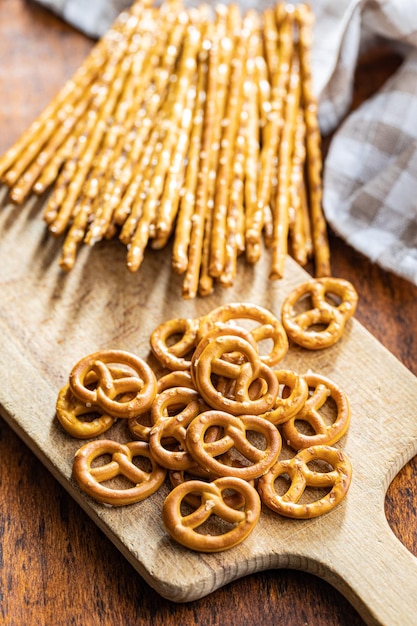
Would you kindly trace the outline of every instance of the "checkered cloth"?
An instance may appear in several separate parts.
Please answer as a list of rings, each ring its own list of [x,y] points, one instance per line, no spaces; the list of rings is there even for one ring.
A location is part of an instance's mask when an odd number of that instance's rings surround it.
[[[333,229],[352,246],[380,265],[417,285],[417,0],[309,0],[316,17],[312,59],[315,90],[319,100],[320,125],[323,135],[336,129],[325,164],[323,205],[327,220]],[[364,103],[339,126],[351,103],[354,74],[358,57],[362,49],[373,44],[375,40],[388,42],[403,54],[404,61],[401,67],[376,95]],[[92,37],[98,37],[106,30],[120,10],[132,3],[126,0],[37,0]],[[241,7],[263,9],[274,4],[273,0],[240,0]],[[184,4],[195,5],[195,0]]]

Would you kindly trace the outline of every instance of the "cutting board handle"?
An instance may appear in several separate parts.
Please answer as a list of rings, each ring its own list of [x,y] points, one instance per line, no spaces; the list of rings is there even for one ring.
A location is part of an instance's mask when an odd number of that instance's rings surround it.
[[[369,626],[412,626],[417,623],[417,559],[400,541],[391,530],[384,513],[364,524],[361,517],[355,529],[351,528],[350,533],[354,532],[354,542],[350,542],[351,549],[340,545],[332,550],[332,564],[328,563],[329,572],[332,571],[327,578],[351,603]]]

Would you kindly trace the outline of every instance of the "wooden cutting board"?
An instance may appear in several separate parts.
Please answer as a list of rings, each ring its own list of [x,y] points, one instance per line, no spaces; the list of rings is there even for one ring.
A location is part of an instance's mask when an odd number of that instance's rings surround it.
[[[82,248],[75,269],[67,276],[57,266],[62,242],[47,235],[40,213],[40,204],[30,200],[23,209],[11,206],[1,194],[0,239],[1,276],[0,325],[2,339],[0,405],[5,419],[155,590],[174,602],[193,601],[244,575],[269,568],[297,568],[320,576],[336,587],[352,603],[367,623],[402,626],[415,623],[417,580],[417,560],[391,532],[384,514],[384,496],[389,483],[399,470],[417,451],[417,379],[357,322],[351,319],[342,340],[333,347],[316,353],[292,347],[281,366],[303,373],[310,369],[330,377],[349,394],[353,416],[349,432],[338,445],[348,453],[353,466],[353,481],[347,497],[334,511],[320,518],[304,521],[284,519],[264,509],[257,528],[242,545],[220,554],[197,554],[174,543],[162,528],[161,508],[168,486],[142,503],[118,509],[98,505],[81,493],[71,476],[72,456],[81,444],[63,433],[54,416],[57,392],[66,381],[71,367],[82,357],[101,348],[125,349],[149,359],[149,334],[155,326],[167,318],[200,316],[223,302],[250,301],[270,308],[278,317],[284,296],[309,276],[288,257],[285,278],[279,282],[269,283],[267,254],[254,269],[240,267],[235,288],[218,291],[207,299],[181,300],[181,279],[170,271],[170,251],[148,253],[140,271],[132,276],[125,267],[125,249],[117,241],[107,242],[92,249]],[[105,435],[121,438],[120,432],[111,431]]]

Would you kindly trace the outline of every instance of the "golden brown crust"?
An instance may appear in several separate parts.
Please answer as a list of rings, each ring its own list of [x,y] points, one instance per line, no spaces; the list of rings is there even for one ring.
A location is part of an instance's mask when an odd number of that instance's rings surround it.
[[[162,514],[164,524],[166,529],[175,540],[188,548],[202,552],[219,552],[233,547],[245,540],[255,527],[260,515],[261,509],[259,496],[256,490],[246,481],[233,477],[224,477],[209,483],[197,480],[189,481],[176,486],[167,497],[163,505]],[[228,523],[233,525],[231,530],[219,535],[213,535],[203,534],[195,530],[212,516],[216,515]],[[200,495],[201,503],[196,510],[186,515],[181,514],[181,503],[187,495],[194,492]],[[223,492],[230,489],[240,494],[245,500],[243,511],[227,504],[224,499]]]
[[[323,445],[319,445],[302,450],[294,458],[280,461],[265,474],[258,482],[258,491],[264,504],[277,513],[286,517],[298,519],[310,519],[329,512],[338,505],[345,496],[350,486],[352,471],[349,459],[342,450]],[[312,502],[304,503],[300,502],[302,495],[309,487],[316,488],[328,488],[329,492],[325,495]],[[282,495],[278,494],[274,488],[274,484],[277,478],[285,474],[290,478],[290,484],[286,492]],[[308,467],[308,463],[319,460],[328,464],[333,468],[329,471],[313,471]]]
[[[96,500],[114,506],[121,506],[136,503],[146,498],[157,491],[164,481],[166,476],[166,469],[156,463],[151,453],[148,443],[137,441],[123,444],[110,440],[100,440],[87,443],[78,450],[74,458],[73,467],[73,475],[82,490]],[[122,475],[134,485],[129,488],[114,488],[105,484],[103,484]],[[145,457],[151,464],[151,472],[141,470],[133,461],[133,457]],[[92,462],[102,455],[111,455],[111,461],[103,465],[92,467]]]

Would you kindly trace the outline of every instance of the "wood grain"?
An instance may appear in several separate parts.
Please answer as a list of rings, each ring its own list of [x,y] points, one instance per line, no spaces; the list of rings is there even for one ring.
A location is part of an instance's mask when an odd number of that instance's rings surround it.
[[[136,623],[275,624],[285,620],[289,624],[362,624],[362,620],[340,594],[316,576],[288,570],[276,570],[247,576],[192,604],[176,605],[159,597],[140,577],[8,427],[2,423],[0,434],[1,491],[3,496],[0,506],[2,542],[0,613],[5,624],[32,623]],[[3,59],[10,59],[1,69],[1,151],[12,142],[47,102],[66,77],[70,75],[91,45],[89,41],[33,5],[9,0],[0,6],[1,50]],[[417,373],[414,305],[417,293],[414,288],[377,268],[332,236],[331,241],[334,274],[353,280],[361,295],[357,318],[413,372]],[[4,312],[18,298],[33,321],[20,338],[23,344],[37,342],[35,329],[50,328],[52,323],[41,316],[44,274],[54,274],[58,245],[41,238],[36,254],[37,273],[32,274],[30,289],[25,284],[27,259],[13,267],[16,275],[1,276]],[[386,505],[388,520],[407,547],[416,555],[416,514],[413,505],[417,500],[415,485],[416,468],[413,460],[398,476],[389,490]],[[90,321],[111,296],[101,294],[98,302],[78,284],[76,293],[83,303],[84,324]],[[7,222],[19,238],[25,232],[28,212],[9,212]],[[55,376],[50,361],[60,349],[59,339],[42,352],[42,363],[46,377]],[[59,284],[57,280],[55,290],[50,294],[51,316],[59,315]],[[28,415],[38,404],[27,397]],[[90,340],[87,335],[80,350],[89,350]],[[17,370],[10,363],[10,376]],[[24,380],[24,368],[18,374]]]

